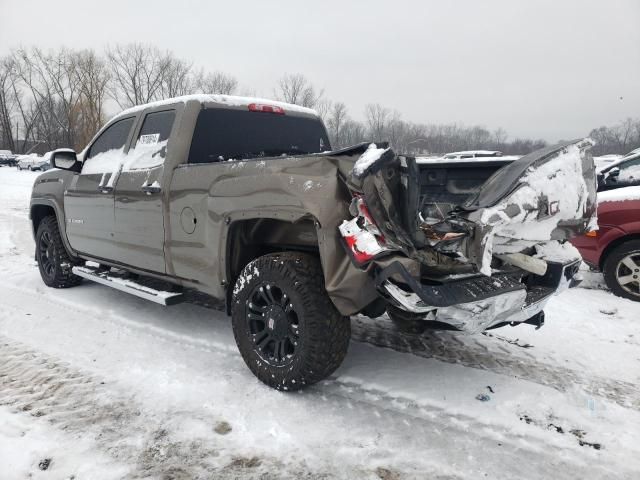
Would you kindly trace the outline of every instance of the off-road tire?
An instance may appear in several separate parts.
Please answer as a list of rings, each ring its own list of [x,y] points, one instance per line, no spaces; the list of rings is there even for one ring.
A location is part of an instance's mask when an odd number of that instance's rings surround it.
[[[615,295],[635,301],[640,301],[640,294],[634,295],[623,288],[620,284],[616,276],[616,271],[621,260],[633,253],[637,253],[640,257],[640,240],[630,240],[614,248],[607,256],[604,262],[603,267],[604,280],[607,285]],[[632,271],[631,274],[637,275],[640,281],[640,271]]]
[[[346,356],[350,339],[350,319],[340,314],[329,298],[325,289],[323,273],[319,260],[310,254],[291,252],[264,255],[250,262],[243,270],[236,283],[232,298],[232,321],[234,336],[240,352],[247,366],[260,381],[277,390],[295,391],[325,379],[338,368]],[[297,332],[293,337],[297,342],[294,348],[292,340],[282,340],[289,347],[295,350],[289,355],[283,355],[280,362],[275,358],[270,358],[259,346],[258,337],[267,331],[274,335],[279,325],[287,324],[286,335]],[[264,312],[256,324],[255,315],[248,317],[257,308],[253,302],[262,288],[265,293],[268,284],[271,299],[280,297],[291,310],[273,314]],[[297,324],[285,320],[290,318],[293,311]],[[284,302],[278,301],[272,304],[276,309]],[[271,344],[278,346],[276,340],[267,342],[266,348]],[[258,329],[260,333],[253,333],[251,329]],[[275,321],[269,317],[279,317]]]
[[[61,237],[57,221],[55,216],[51,215],[42,219],[38,227],[36,235],[36,258],[42,279],[47,286],[55,288],[67,288],[75,286],[81,283],[82,278],[72,273],[72,266],[79,264],[71,258],[65,248]]]

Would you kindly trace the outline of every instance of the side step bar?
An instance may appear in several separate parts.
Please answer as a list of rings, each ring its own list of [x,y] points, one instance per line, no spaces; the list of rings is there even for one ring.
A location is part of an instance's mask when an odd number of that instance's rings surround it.
[[[154,302],[166,306],[172,305],[183,301],[183,294],[180,292],[171,292],[158,290],[148,287],[129,279],[127,279],[107,271],[101,271],[96,268],[85,266],[75,266],[71,269],[74,274],[87,279],[113,288]]]

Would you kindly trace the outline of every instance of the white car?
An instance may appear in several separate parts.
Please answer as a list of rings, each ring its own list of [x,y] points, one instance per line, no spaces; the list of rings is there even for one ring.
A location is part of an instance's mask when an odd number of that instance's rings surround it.
[[[18,170],[29,170],[33,171],[38,170],[43,171],[47,170],[51,167],[50,160],[51,152],[47,152],[46,154],[41,157],[37,155],[33,154],[27,155],[22,155],[17,158],[17,166]]]

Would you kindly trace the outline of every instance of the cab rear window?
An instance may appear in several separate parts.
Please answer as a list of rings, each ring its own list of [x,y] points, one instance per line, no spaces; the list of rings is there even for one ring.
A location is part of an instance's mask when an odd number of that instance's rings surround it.
[[[198,117],[189,154],[189,163],[201,163],[287,155],[297,155],[320,152],[330,150],[330,146],[326,131],[320,119],[272,113],[213,108],[202,110]]]

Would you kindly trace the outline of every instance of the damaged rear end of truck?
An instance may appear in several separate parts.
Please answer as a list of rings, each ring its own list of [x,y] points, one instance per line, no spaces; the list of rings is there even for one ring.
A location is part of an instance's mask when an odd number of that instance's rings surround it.
[[[540,326],[544,323],[544,307],[551,297],[578,283],[578,271],[582,257],[567,240],[596,228],[596,176],[590,149],[593,144],[590,139],[567,142],[536,151],[500,168],[481,185],[464,188],[452,184],[446,189],[434,188],[433,169],[426,170],[415,158],[396,155],[387,146],[361,145],[362,153],[344,180],[352,196],[350,211],[353,217],[341,223],[339,230],[345,247],[355,265],[373,275],[377,290],[392,318],[418,320],[431,328],[450,329],[474,333],[501,326],[528,323]]]

